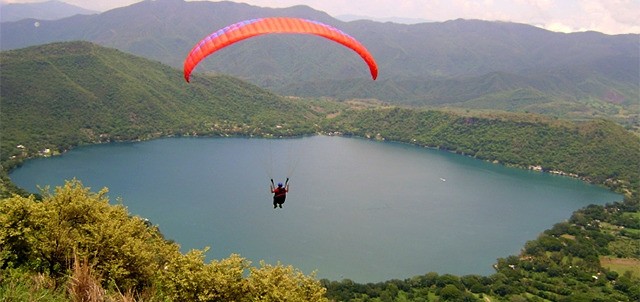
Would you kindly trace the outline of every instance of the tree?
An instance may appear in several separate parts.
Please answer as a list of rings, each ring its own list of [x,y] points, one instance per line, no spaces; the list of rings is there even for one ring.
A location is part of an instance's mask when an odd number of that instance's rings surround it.
[[[451,284],[447,284],[440,292],[440,296],[443,300],[448,301],[456,301],[460,300],[463,296],[463,292],[458,289],[455,285]]]
[[[5,227],[0,233],[0,241],[2,253],[0,260],[4,267],[28,266],[55,277],[65,276],[74,258],[87,259],[104,281],[103,286],[112,281],[121,289],[140,288],[151,283],[167,255],[178,253],[178,247],[164,240],[158,230],[139,217],[131,217],[123,205],[110,205],[106,196],[107,188],[96,193],[90,192],[89,188],[83,187],[80,181],[72,180],[55,189],[55,195],[43,189],[43,199],[40,203],[33,197],[26,198],[17,196],[4,200],[0,205],[0,222]]]
[[[324,296],[326,292],[325,288],[321,286],[320,282],[314,279],[314,274],[307,276],[292,266],[284,266],[279,264],[274,266],[261,261],[260,268],[250,267],[250,274],[247,281],[249,291],[249,299],[246,301],[290,301],[294,302],[298,301],[302,302],[329,301]]]

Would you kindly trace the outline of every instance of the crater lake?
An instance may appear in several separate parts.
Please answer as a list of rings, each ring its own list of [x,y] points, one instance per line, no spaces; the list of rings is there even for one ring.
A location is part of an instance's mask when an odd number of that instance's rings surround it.
[[[102,144],[77,148],[60,156],[29,160],[9,174],[15,184],[32,192],[38,192],[37,186],[58,186],[75,177],[95,192],[107,186],[111,203],[122,203],[135,215],[149,219],[165,236],[181,245],[182,250],[211,248],[207,253],[208,259],[221,259],[235,252],[256,264],[261,260],[274,264],[292,265],[307,274],[316,271],[317,277],[333,280],[351,279],[357,282],[376,282],[397,278],[401,279],[433,272],[461,275],[472,274],[490,275],[497,258],[518,254],[526,241],[535,239],[539,233],[570,217],[573,211],[591,204],[602,204],[622,200],[622,196],[576,179],[503,166],[452,153],[403,144],[342,137],[315,136],[293,139],[221,138],[168,138],[142,142]],[[271,177],[276,182],[283,182],[290,177],[290,191],[282,209],[274,209],[269,186]]]

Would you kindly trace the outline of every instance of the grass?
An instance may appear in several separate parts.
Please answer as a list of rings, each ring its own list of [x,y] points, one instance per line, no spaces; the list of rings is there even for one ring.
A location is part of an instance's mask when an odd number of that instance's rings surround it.
[[[606,256],[600,257],[600,262],[602,266],[616,272],[621,275],[628,271],[630,271],[633,276],[637,278],[640,277],[640,259],[630,258],[618,258]]]
[[[640,219],[640,210],[639,212],[625,213],[622,215],[627,216],[631,216],[631,217],[636,219]]]
[[[68,291],[72,301],[85,302],[98,302],[104,300],[105,292],[100,285],[100,279],[96,277],[92,267],[89,264],[86,258],[81,261],[78,260],[76,255],[74,263],[73,272],[68,287]]]
[[[56,289],[56,285],[54,280],[44,275],[27,273],[14,269],[5,269],[0,272],[0,301],[30,301],[53,302],[64,302],[69,301],[65,295],[64,290]]]

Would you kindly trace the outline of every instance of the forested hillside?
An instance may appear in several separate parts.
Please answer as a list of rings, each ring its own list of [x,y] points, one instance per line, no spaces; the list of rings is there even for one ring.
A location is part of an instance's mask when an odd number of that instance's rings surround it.
[[[321,21],[340,29],[362,42],[378,61],[381,77],[375,82],[369,81],[366,67],[358,56],[341,46],[313,36],[287,35],[270,35],[247,40],[232,46],[207,59],[195,72],[216,72],[238,77],[281,94],[312,97],[327,96],[344,99],[357,98],[373,98],[398,104],[421,106],[450,106],[538,113],[572,119],[610,118],[630,128],[639,129],[640,95],[640,60],[638,48],[638,35],[609,35],[593,32],[567,34],[552,32],[524,24],[470,20],[457,20],[409,25],[368,21],[342,22],[321,11],[306,6],[272,9],[231,2],[157,0],[142,2],[90,16],[76,16],[54,21],[40,21],[36,27],[33,20],[3,23],[0,29],[0,47],[5,50],[59,41],[86,40],[180,68],[189,50],[202,38],[214,31],[242,20],[274,16],[300,17]]]
[[[347,134],[394,141],[400,141],[448,150],[482,159],[525,168],[534,168],[572,175],[594,183],[605,184],[609,187],[619,189],[623,192],[637,191],[640,186],[640,139],[614,123],[603,120],[597,120],[585,122],[573,122],[558,120],[536,115],[498,113],[488,114],[458,114],[435,111],[395,108],[383,109],[348,110],[328,121],[327,128]]]
[[[615,69],[615,72],[605,71],[595,66],[588,70],[582,69],[557,70],[553,75],[541,72],[519,75],[502,72],[492,72],[484,75],[449,78],[433,78],[427,79],[398,77],[394,79],[383,79],[374,83],[363,79],[353,79],[341,81],[311,81],[291,84],[276,90],[280,94],[305,96],[324,95],[338,99],[361,98],[375,98],[385,100],[391,103],[416,107],[445,108],[492,109],[511,112],[534,113],[576,120],[604,118],[615,121],[636,132],[640,131],[640,106],[637,81],[633,75],[640,73],[632,67],[638,63],[638,59],[630,58],[610,59],[601,67]],[[629,75],[629,81],[620,81],[610,78],[615,73],[621,76]]]
[[[604,184],[621,192],[638,191],[640,139],[616,124],[602,120],[587,122],[572,122],[525,114],[506,114],[480,115],[394,108],[377,108],[362,110],[345,110],[350,104],[281,97],[239,80],[224,76],[196,76],[192,84],[187,84],[179,71],[165,65],[85,42],[65,42],[33,47],[1,53],[0,100],[2,107],[0,123],[3,137],[1,158],[5,172],[27,157],[54,155],[78,145],[113,141],[145,139],[175,135],[256,135],[260,136],[299,135],[321,132],[339,132],[367,137],[376,137],[440,148],[489,160],[522,167],[539,166],[543,169],[570,173],[594,183]]]
[[[172,135],[235,133],[261,135],[266,132],[287,134],[308,133],[314,131],[305,127],[307,111],[301,106],[276,95],[233,78],[224,76],[198,78],[197,83],[187,84],[179,71],[165,65],[85,42],[68,42],[33,47],[21,50],[2,52],[1,59],[2,144],[2,161],[24,153],[35,154],[46,148],[58,153],[79,144],[138,139]],[[280,110],[287,108],[288,113],[285,117]]]
[[[314,132],[313,122],[315,115],[305,107],[249,84],[227,76],[196,77],[198,83],[186,84],[181,72],[165,65],[86,42],[64,42],[0,53],[0,102],[2,109],[0,113],[0,158],[3,168],[2,186],[12,186],[6,177],[6,172],[25,158],[58,154],[78,145],[115,141],[135,140],[177,135],[295,135]]]

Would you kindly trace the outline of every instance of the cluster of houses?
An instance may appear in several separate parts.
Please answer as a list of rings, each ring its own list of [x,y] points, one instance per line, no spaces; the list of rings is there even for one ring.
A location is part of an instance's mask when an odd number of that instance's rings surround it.
[[[579,178],[579,175],[578,175],[574,173],[568,173],[563,171],[555,170],[545,170],[542,166],[538,165],[534,166],[530,166],[528,167],[530,171],[531,170],[541,172],[546,172],[552,174],[564,176],[574,177],[575,178]]]
[[[38,155],[44,157],[48,157],[54,154],[53,153],[50,148],[45,148],[45,149],[38,151]],[[16,146],[16,148],[22,150],[22,155],[23,157],[27,155],[25,152],[26,152],[26,148],[24,145],[20,144]],[[15,155],[13,156],[11,156],[10,159],[15,159],[18,157]]]

